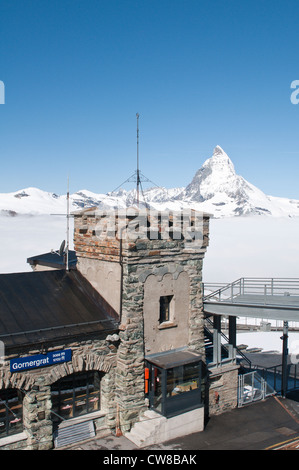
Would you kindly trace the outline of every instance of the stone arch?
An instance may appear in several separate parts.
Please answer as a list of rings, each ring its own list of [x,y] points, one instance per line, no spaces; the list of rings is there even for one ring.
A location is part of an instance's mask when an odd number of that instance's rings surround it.
[[[114,363],[116,362],[115,358],[109,358],[106,356],[99,355],[90,353],[92,354],[85,354],[82,356],[78,354],[72,358],[72,362],[68,363],[63,363],[56,366],[51,370],[47,377],[47,385],[50,385],[62,378],[75,373],[94,370],[105,373],[109,372],[111,368],[115,365]]]
[[[115,365],[116,359],[115,357],[109,357],[96,354],[90,353],[83,356],[77,354],[72,357],[72,362],[59,364],[46,369],[47,368],[36,369],[33,374],[32,371],[14,372],[12,374],[8,368],[3,368],[0,372],[0,389],[14,388],[27,391],[31,389],[35,384],[37,379],[42,376],[44,377],[44,381],[43,385],[49,385],[66,376],[77,372],[81,372],[91,370],[97,370],[106,373]]]
[[[33,376],[29,376],[29,374],[24,372],[20,373],[14,372],[16,373],[11,373],[8,369],[4,368],[0,373],[0,390],[3,389],[13,388],[21,390],[22,389],[27,390],[31,388],[34,384],[35,381]]]
[[[114,381],[115,383],[115,375],[116,357],[100,355],[92,353],[81,355],[78,354],[74,356],[71,362],[58,365],[51,369],[51,370],[46,378],[45,384],[49,390],[51,401],[51,390],[53,385],[66,377],[86,372],[98,372],[101,385],[100,389],[101,391],[101,397],[100,401],[101,405],[101,411],[109,411],[114,402],[115,396]]]

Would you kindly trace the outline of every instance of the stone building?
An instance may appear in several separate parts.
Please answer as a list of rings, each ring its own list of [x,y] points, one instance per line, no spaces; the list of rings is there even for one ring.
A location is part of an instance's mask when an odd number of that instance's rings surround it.
[[[106,214],[95,209],[87,209],[74,214],[74,244],[77,265],[76,269],[0,275],[0,339],[3,343],[4,352],[0,367],[0,448],[51,449],[57,442],[61,445],[71,442],[73,426],[82,426],[82,438],[96,433],[100,435],[125,433],[130,438],[142,415],[149,409],[163,417],[163,425],[168,438],[176,437],[178,426],[181,433],[204,430],[204,421],[206,413],[219,413],[236,406],[237,390],[237,367],[232,359],[226,363],[215,361],[208,367],[205,352],[204,317],[202,297],[202,266],[209,239],[209,215],[200,213],[159,213],[134,209]],[[187,429],[177,423],[189,423]]]

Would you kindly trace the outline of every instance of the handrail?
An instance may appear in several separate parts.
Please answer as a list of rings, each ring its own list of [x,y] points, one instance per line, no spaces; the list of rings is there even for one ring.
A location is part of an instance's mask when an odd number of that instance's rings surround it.
[[[219,288],[207,294],[204,293],[208,286],[211,288],[222,284],[203,283],[203,297],[204,301],[214,300],[219,301],[224,300],[224,297],[232,303],[241,295],[263,295],[265,303],[269,296],[290,296],[294,295],[299,296],[299,278],[266,278],[242,277],[231,283],[223,285]]]
[[[203,297],[204,301],[210,298],[214,297],[218,295],[220,300],[221,296],[221,294],[228,289],[230,289],[231,292],[233,288],[233,287],[239,283],[241,283],[242,278],[239,279],[231,283],[227,284],[213,292],[207,295],[204,294],[204,289],[206,288],[207,284],[208,283],[203,283]]]
[[[236,346],[236,350],[241,357],[247,362],[250,368],[251,368],[251,362],[249,358],[237,347]],[[221,337],[228,343],[229,343],[229,338],[221,331],[220,330]],[[206,322],[213,326],[213,322],[208,318],[205,318]],[[206,325],[205,329],[212,335],[212,334],[208,327]],[[222,344],[222,346],[226,349],[227,349],[226,345]]]

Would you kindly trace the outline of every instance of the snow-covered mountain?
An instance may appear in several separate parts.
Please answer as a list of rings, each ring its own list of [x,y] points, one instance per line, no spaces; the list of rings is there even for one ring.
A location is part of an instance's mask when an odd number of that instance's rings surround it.
[[[66,195],[58,195],[54,193],[44,191],[33,187],[29,187],[16,192],[0,194],[0,214],[5,215],[14,216],[20,214],[40,215],[45,214],[51,214],[55,215],[66,214],[67,208],[67,199]],[[82,190],[70,195],[70,211],[75,211],[84,208],[99,206],[103,208],[119,207],[124,208],[127,207],[120,197],[114,197],[103,194],[96,194],[86,190]]]
[[[188,202],[190,204],[194,203],[198,204],[201,209],[211,213],[216,217],[246,215],[297,216],[299,215],[299,201],[283,198],[268,196],[259,189],[247,181],[241,176],[237,175],[233,164],[228,156],[220,146],[215,147],[212,157],[206,160],[202,166],[196,173],[192,181],[182,192],[179,197],[184,203]]]
[[[167,189],[156,187],[144,190],[140,195],[140,201],[144,201],[148,207],[163,210],[179,210],[185,208],[190,208],[211,213],[217,218],[245,215],[266,215],[280,217],[286,216],[291,217],[299,216],[299,200],[294,200],[269,196],[247,181],[243,177],[236,174],[232,161],[220,146],[215,147],[212,157],[208,158],[197,172],[187,187]],[[0,194],[0,214],[6,215],[27,214],[66,214],[66,195],[61,196],[35,188],[27,188],[16,192]],[[136,190],[129,190],[121,189],[117,192],[105,194],[97,194],[86,190],[82,190],[70,195],[70,210],[74,211],[86,207],[97,206],[104,209],[113,208],[124,208],[136,204]]]

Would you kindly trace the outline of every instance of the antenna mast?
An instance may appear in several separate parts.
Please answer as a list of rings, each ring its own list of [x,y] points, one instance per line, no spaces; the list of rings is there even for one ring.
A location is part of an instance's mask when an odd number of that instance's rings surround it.
[[[137,206],[139,209],[140,201],[140,187],[142,192],[144,203],[148,208],[149,206],[150,205],[145,202],[145,197],[142,186],[142,182],[148,182],[161,189],[167,194],[167,192],[164,188],[160,188],[157,184],[150,180],[141,173],[139,167],[139,113],[136,113],[137,123],[137,168],[134,173],[133,175],[132,175],[120,185],[116,187],[113,191],[107,194],[107,196],[112,194],[122,187],[123,184],[129,182],[136,182],[137,196]]]
[[[136,113],[137,123],[137,205],[139,208],[139,190],[140,180],[139,163],[139,113]]]
[[[66,254],[66,270],[69,271],[69,220],[70,216],[69,211],[69,178],[68,176],[67,185],[67,235]]]

